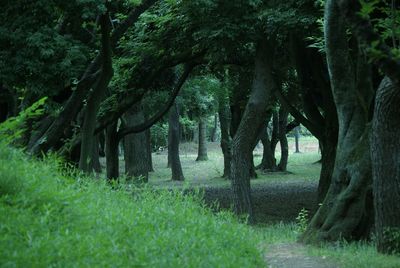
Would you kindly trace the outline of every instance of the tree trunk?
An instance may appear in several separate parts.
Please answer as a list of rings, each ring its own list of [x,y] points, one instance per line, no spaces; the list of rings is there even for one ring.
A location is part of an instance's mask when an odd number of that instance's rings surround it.
[[[125,172],[128,178],[134,178],[140,182],[148,182],[148,162],[147,158],[148,156],[146,140],[146,136],[145,132],[134,134],[129,134],[124,137],[124,150],[125,168]],[[130,110],[125,113],[124,117],[125,123],[125,127],[130,127],[144,122],[144,116],[142,108],[140,103],[133,106]]]
[[[282,171],[286,171],[287,170],[288,156],[288,142],[286,134],[286,128],[288,121],[288,112],[285,108],[281,107],[279,111],[279,139],[281,150],[281,157],[280,162],[278,166],[278,170]]]
[[[272,147],[269,138],[267,125],[266,124],[263,128],[261,136],[261,141],[263,145],[263,155],[262,160],[259,166],[257,166],[257,169],[261,169],[263,171],[275,171],[277,168],[276,164],[276,160],[271,148]]]
[[[108,14],[102,15],[100,20],[102,35],[102,69],[101,74],[96,84],[92,93],[88,99],[84,114],[84,119],[81,131],[81,145],[79,167],[83,172],[90,172],[90,166],[91,156],[94,144],[94,129],[95,131],[97,113],[99,109],[101,102],[104,98],[110,80],[113,74],[111,58],[110,30],[109,19]]]
[[[179,131],[179,111],[176,102],[171,108],[169,115],[169,145],[168,152],[172,174],[172,181],[183,181],[185,180],[182,169],[181,164],[179,153],[179,136],[180,138]]]
[[[300,126],[296,126],[294,130],[295,132],[294,137],[295,135],[295,153],[300,153],[299,145],[300,135]]]
[[[206,130],[207,126],[205,118],[200,118],[199,121],[199,135],[198,152],[198,156],[196,160],[197,161],[206,161],[208,160],[207,149],[207,141]]]
[[[375,227],[378,252],[390,254],[400,254],[400,238],[399,240],[400,229],[400,152],[400,87],[394,85],[388,77],[385,77],[377,91],[373,121],[372,125],[371,146],[371,151],[373,178],[374,206],[375,210]]]
[[[217,138],[218,122],[218,114],[217,112],[214,116],[214,124],[211,134],[210,138],[211,142],[216,142]]]
[[[246,215],[250,223],[254,223],[254,219],[250,189],[250,172],[249,167],[251,163],[249,156],[254,147],[255,142],[266,119],[267,105],[272,91],[275,86],[272,75],[272,65],[271,47],[269,47],[266,38],[258,43],[256,52],[255,67],[255,73],[251,93],[239,126],[233,139],[232,144],[231,178],[232,182],[234,211],[238,215]]]
[[[110,181],[116,181],[119,177],[119,142],[118,135],[117,131],[118,121],[116,121],[108,126],[106,129],[105,145],[106,163],[106,167],[107,179]]]
[[[145,131],[146,135],[146,141],[147,149],[148,157],[147,155],[148,167],[148,171],[150,172],[154,172],[152,157],[152,153],[151,138],[151,130],[150,128]]]
[[[330,187],[323,203],[312,219],[306,231],[301,238],[302,242],[317,243],[324,241],[334,241],[342,239],[357,239],[368,236],[371,228],[373,219],[372,215],[371,164],[369,148],[368,108],[371,96],[371,84],[368,66],[364,62],[364,57],[360,55],[357,62],[357,70],[353,65],[348,44],[344,20],[340,15],[336,1],[328,0],[325,7],[325,38],[327,59],[333,94],[337,109],[339,124],[339,132],[336,158]]]
[[[89,168],[89,170],[92,170],[97,173],[101,173],[101,166],[99,156],[100,158],[99,141],[99,135],[95,135],[94,138],[94,144],[92,150],[92,155],[90,159]]]
[[[231,151],[231,142],[229,133],[230,119],[230,113],[228,103],[227,96],[221,96],[219,99],[219,107],[218,112],[221,130],[221,147],[224,159],[224,163],[223,178],[229,178],[230,176]]]

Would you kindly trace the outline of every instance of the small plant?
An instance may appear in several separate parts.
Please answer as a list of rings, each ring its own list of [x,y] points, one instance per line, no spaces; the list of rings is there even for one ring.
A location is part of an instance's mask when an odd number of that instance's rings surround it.
[[[305,231],[308,225],[309,219],[308,209],[302,208],[299,213],[297,217],[296,218],[297,228],[297,232],[301,233],[305,232]]]
[[[385,244],[384,246],[387,250],[388,253],[393,254],[400,254],[400,228],[385,228],[383,234],[383,239]]]

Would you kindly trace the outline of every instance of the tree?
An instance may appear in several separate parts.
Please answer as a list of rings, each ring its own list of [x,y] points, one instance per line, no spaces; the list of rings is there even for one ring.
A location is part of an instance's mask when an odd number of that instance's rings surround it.
[[[183,181],[185,180],[182,169],[181,164],[179,153],[179,139],[180,135],[179,126],[180,128],[179,121],[179,110],[176,102],[171,108],[169,114],[169,123],[168,140],[169,138],[168,147],[168,156],[169,162],[172,172],[172,181]]]
[[[271,41],[264,37],[258,42],[256,51],[254,73],[255,71],[251,93],[239,126],[232,141],[231,177],[233,190],[233,202],[236,215],[247,215],[250,223],[254,222],[254,218],[252,206],[250,187],[250,172],[251,164],[250,153],[254,148],[255,142],[265,121],[267,111],[266,107],[275,87],[274,81],[272,77],[272,57],[271,53],[273,53]]]

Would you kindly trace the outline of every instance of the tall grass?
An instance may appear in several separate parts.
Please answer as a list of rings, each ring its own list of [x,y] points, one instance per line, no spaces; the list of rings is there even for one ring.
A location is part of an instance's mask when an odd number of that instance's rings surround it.
[[[42,161],[30,160],[19,151],[0,145],[0,267],[111,267],[263,267],[263,261],[257,245],[261,242],[255,232],[245,225],[239,224],[230,213],[214,214],[202,204],[198,196],[184,196],[178,192],[134,188],[130,191],[122,189],[113,190],[103,182],[91,180],[75,173],[73,177],[64,175],[55,168],[59,163],[53,158]]]

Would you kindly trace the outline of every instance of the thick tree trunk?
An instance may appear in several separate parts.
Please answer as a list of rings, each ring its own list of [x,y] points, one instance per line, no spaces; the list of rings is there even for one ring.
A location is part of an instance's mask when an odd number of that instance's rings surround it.
[[[124,150],[125,168],[125,172],[128,178],[133,178],[141,182],[148,182],[148,162],[147,158],[148,156],[146,140],[146,136],[145,132],[141,132],[141,133],[125,135],[124,140]],[[125,127],[130,127],[144,122],[144,116],[142,108],[140,103],[132,107],[132,108],[124,114]]]
[[[371,86],[370,76],[368,72],[368,67],[363,61],[363,57],[358,57],[357,70],[353,66],[353,61],[350,56],[344,20],[340,15],[336,1],[328,0],[325,7],[325,36],[327,60],[331,80],[332,90],[338,112],[339,130],[337,153],[330,187],[322,205],[312,219],[306,231],[301,238],[304,242],[317,243],[324,241],[333,241],[343,239],[357,239],[368,236],[371,228],[373,219],[372,215],[371,164],[369,147],[368,109],[370,100]]]
[[[90,172],[90,166],[91,156],[94,144],[94,129],[95,131],[97,113],[99,109],[101,102],[104,98],[110,80],[113,74],[111,58],[111,48],[109,32],[110,33],[109,17],[107,13],[101,16],[100,20],[102,35],[102,69],[101,74],[96,84],[92,93],[88,99],[84,114],[84,119],[81,131],[81,145],[79,167],[83,172]]]
[[[250,174],[249,167],[251,163],[250,154],[254,147],[255,142],[266,119],[267,106],[271,92],[275,86],[272,75],[272,65],[271,47],[268,46],[267,40],[263,39],[258,43],[257,47],[255,63],[255,72],[251,94],[239,126],[233,139],[232,144],[231,178],[232,182],[234,211],[238,215],[247,215],[250,223],[254,223],[254,219],[250,189]]]
[[[371,152],[373,176],[373,184],[375,215],[375,226],[377,246],[379,252],[384,253],[400,253],[400,238],[399,240],[400,229],[400,146],[400,87],[394,85],[388,77],[385,77],[378,89],[376,97],[371,139]]]
[[[210,137],[211,142],[216,142],[217,138],[218,122],[218,114],[217,112],[214,116],[214,127],[213,125],[212,131]]]
[[[106,130],[105,144],[106,164],[106,175],[108,180],[111,181],[116,181],[119,177],[119,142],[118,135],[117,131],[118,121],[109,125]]]
[[[281,158],[278,166],[278,170],[281,171],[285,171],[287,170],[288,156],[288,142],[286,134],[286,128],[288,121],[288,112],[285,108],[281,107],[279,111],[279,139],[281,151]]]
[[[221,96],[219,99],[219,108],[218,112],[221,130],[221,147],[224,159],[224,163],[223,178],[229,178],[230,176],[231,151],[231,142],[229,133],[230,123],[230,113],[228,104],[226,96]]]
[[[185,180],[182,169],[181,164],[179,153],[179,125],[179,112],[176,102],[171,108],[169,115],[169,143],[168,154],[170,162],[170,166],[172,171],[172,181],[183,181]]]
[[[295,140],[295,153],[300,153],[299,143],[300,137],[300,126],[297,126],[297,128],[296,126],[294,130],[295,134],[294,132]]]
[[[207,129],[206,119],[202,117],[202,118],[199,119],[199,135],[198,152],[198,156],[196,160],[197,161],[206,161],[208,160],[207,149],[207,144],[206,127]]]

